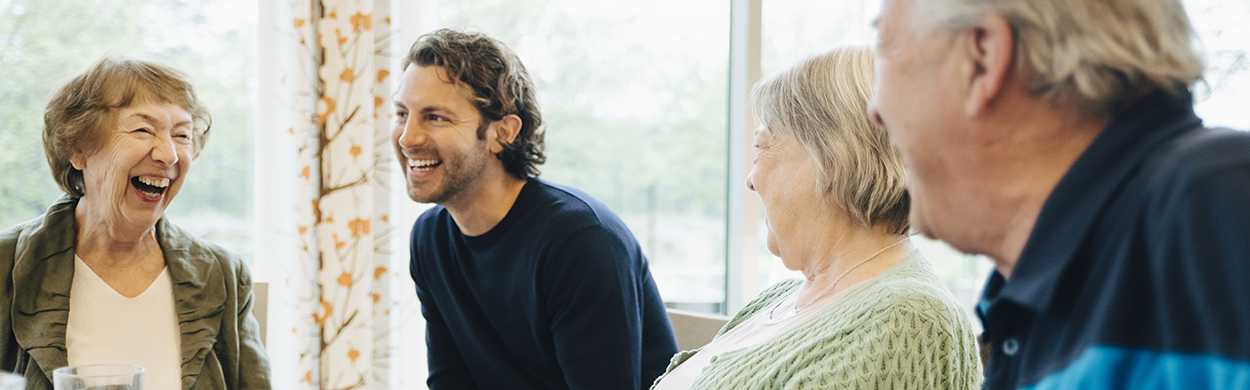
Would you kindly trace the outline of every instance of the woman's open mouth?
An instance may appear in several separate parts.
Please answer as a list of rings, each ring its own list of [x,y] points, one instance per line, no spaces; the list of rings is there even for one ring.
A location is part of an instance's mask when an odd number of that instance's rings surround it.
[[[166,178],[159,178],[143,176],[136,176],[131,179],[131,184],[137,191],[141,198],[148,201],[159,201],[169,186],[170,180]]]

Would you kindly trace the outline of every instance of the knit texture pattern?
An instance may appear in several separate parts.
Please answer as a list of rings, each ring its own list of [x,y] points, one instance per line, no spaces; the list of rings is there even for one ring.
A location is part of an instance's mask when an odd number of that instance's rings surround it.
[[[691,389],[979,389],[982,379],[978,346],[968,318],[919,251],[914,251],[884,273],[862,284],[788,331],[758,345],[724,353],[713,358],[697,377]],[[746,306],[718,333],[717,338],[755,314],[766,310],[798,288],[802,280],[793,279],[781,282],[769,288]],[[671,361],[666,374],[699,351],[678,352]]]

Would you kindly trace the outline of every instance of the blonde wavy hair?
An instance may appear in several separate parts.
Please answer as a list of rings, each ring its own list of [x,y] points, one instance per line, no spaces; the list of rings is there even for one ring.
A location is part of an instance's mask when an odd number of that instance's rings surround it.
[[[884,227],[893,233],[902,234],[909,230],[909,196],[905,188],[905,170],[900,153],[891,145],[889,134],[871,121],[867,114],[867,106],[874,89],[875,66],[873,50],[863,47],[843,47],[805,59],[757,84],[751,92],[752,103],[759,122],[769,130],[787,134],[797,141],[807,153],[817,171],[817,189],[826,203],[844,210],[852,222],[863,228]]]
[[[990,13],[1002,15],[1012,28],[1016,44],[1015,54],[1017,66],[1027,66],[1031,74],[1028,86],[1029,92],[1086,114],[1110,114],[1127,107],[1144,91],[1152,88],[1184,93],[1202,77],[1204,65],[1192,25],[1180,0],[927,0],[913,3],[922,7],[915,14],[924,31],[940,28],[950,31],[958,31],[977,25],[980,16]]]

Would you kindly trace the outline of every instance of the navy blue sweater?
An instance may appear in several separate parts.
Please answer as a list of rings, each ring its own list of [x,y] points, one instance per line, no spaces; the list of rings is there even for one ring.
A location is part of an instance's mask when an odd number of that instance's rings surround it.
[[[662,373],[677,348],[665,308],[638,244],[624,223],[604,205],[577,190],[530,178],[507,215],[487,233],[473,237],[463,235],[445,208],[438,206],[426,211],[416,222],[412,232],[411,271],[427,324],[429,376],[427,383],[431,389],[645,389]]]

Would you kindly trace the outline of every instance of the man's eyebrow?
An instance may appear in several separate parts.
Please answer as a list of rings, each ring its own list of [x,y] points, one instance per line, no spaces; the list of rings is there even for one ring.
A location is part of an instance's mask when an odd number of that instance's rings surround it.
[[[428,106],[421,109],[420,112],[422,113],[445,112],[450,112],[451,110],[445,107],[439,106]]]

